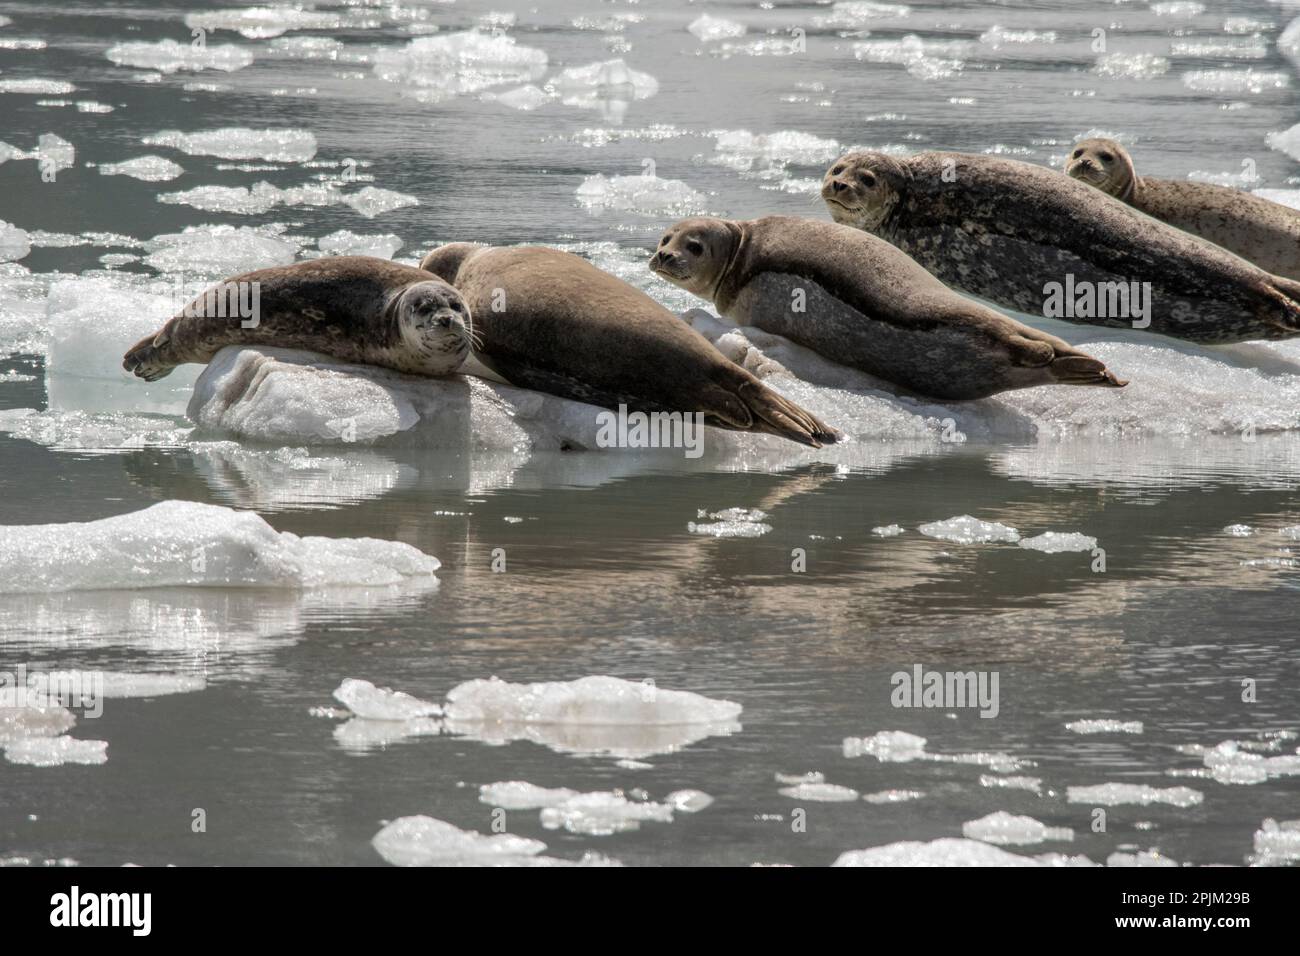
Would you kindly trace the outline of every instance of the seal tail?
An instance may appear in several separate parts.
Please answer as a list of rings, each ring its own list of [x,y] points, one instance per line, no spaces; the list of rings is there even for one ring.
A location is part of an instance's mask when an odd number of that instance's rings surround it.
[[[1100,361],[1087,355],[1074,354],[1057,357],[1049,363],[1048,370],[1056,382],[1062,384],[1110,387],[1115,388],[1124,387],[1129,382],[1120,380]]]
[[[772,434],[815,448],[834,443],[843,438],[843,434],[836,429],[823,423],[818,418],[756,380],[742,383],[733,393],[746,408],[753,420],[749,430]]]
[[[147,336],[130,348],[124,356],[123,368],[148,382],[156,381],[169,375],[178,364],[167,359],[164,351],[170,340],[168,329],[165,325],[162,330]]]

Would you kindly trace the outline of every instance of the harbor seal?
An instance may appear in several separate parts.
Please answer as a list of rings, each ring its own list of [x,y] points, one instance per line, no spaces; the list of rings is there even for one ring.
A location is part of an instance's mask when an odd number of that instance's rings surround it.
[[[363,255],[322,258],[250,272],[228,279],[196,298],[157,332],[142,339],[125,354],[123,368],[148,382],[163,378],[181,363],[206,363],[225,345],[265,345],[312,350],[349,362],[380,366],[411,374],[441,377],[457,370],[471,351],[472,320],[463,298],[450,285],[417,268]]]
[[[1138,176],[1129,152],[1118,142],[1103,137],[1080,140],[1064,162],[1067,174],[1165,223],[1208,240],[1244,258],[1269,273],[1300,281],[1300,212],[1245,191],[1213,184]]]
[[[897,246],[945,283],[1008,308],[1094,325],[1140,328],[1208,345],[1300,335],[1300,282],[1268,273],[1224,249],[1154,219],[1054,170],[997,157],[926,151],[903,160],[877,152],[855,152],[834,161],[824,176],[821,193],[835,221],[873,233]],[[1092,299],[1086,309],[1055,309],[1061,286]]]
[[[714,302],[720,313],[740,323],[782,335],[823,355],[925,396],[948,400],[978,399],[1008,390],[1051,384],[1123,386],[1101,362],[1062,341],[953,292],[900,251],[880,239],[845,226],[807,219],[774,216],[746,222],[709,218],[689,218],[669,227],[649,263],[652,270],[680,287]]]
[[[728,429],[774,434],[813,447],[836,441],[840,434],[727,359],[703,337],[649,296],[575,255],[544,247],[496,247],[454,242],[435,249],[424,258],[420,267],[455,285],[476,317],[476,358],[509,383],[608,408],[647,412],[704,413],[706,423]]]

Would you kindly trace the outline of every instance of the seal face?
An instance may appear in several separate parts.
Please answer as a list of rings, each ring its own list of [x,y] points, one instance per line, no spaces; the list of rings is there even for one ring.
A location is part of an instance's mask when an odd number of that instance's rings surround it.
[[[919,394],[949,400],[977,399],[1008,390],[1048,384],[1123,386],[1101,362],[1064,342],[954,293],[895,247],[866,233],[840,225],[775,215],[745,223],[705,217],[684,220],[668,228],[649,263],[651,270],[687,290],[713,301],[720,313],[736,321],[784,336],[836,362],[847,364]]]
[[[821,193],[835,222],[868,231],[894,244],[945,283],[1010,309],[1096,325],[1136,328],[1209,344],[1300,336],[1300,282],[1269,273],[1204,240],[1156,220],[1083,183],[1048,169],[997,157],[935,152],[920,153],[904,160],[872,151],[846,154],[827,168]],[[1147,302],[1144,316],[1124,310],[1046,311],[1060,287],[1087,289],[1095,297],[1133,289]]]
[[[347,256],[321,258],[234,276],[199,296],[155,333],[143,339],[126,353],[123,368],[150,382],[168,375],[176,365],[192,362],[206,363],[225,345],[265,345],[313,350],[350,362],[376,365],[412,374],[439,376],[455,372],[470,353],[473,320],[463,299],[451,286],[416,268],[373,257]]]
[[[1066,174],[1100,190],[1161,221],[1215,243],[1275,275],[1300,281],[1300,212],[1243,190],[1213,184],[1138,176],[1132,159],[1125,147],[1111,139],[1095,138],[1078,142],[1065,161]]]
[[[704,413],[706,423],[729,429],[774,434],[814,447],[837,440],[839,433],[726,359],[710,342],[649,296],[577,256],[544,247],[493,247],[454,242],[428,253],[420,267],[454,284],[476,317],[476,358],[507,382],[615,410],[622,404],[634,412]]]

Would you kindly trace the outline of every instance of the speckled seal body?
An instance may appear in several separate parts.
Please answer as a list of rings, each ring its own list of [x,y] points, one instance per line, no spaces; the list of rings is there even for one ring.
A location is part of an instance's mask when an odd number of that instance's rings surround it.
[[[706,423],[728,429],[772,433],[814,447],[837,440],[840,433],[764,385],[749,372],[728,361],[710,342],[649,296],[577,256],[547,247],[496,247],[453,242],[428,254],[420,266],[452,283],[465,298],[476,318],[476,358],[509,383],[612,409],[625,405],[630,412],[704,413]]]
[[[1219,245],[1272,274],[1300,281],[1300,211],[1238,189],[1207,183],[1163,179],[1138,175],[1129,152],[1118,142],[1100,137],[1077,142],[1066,160],[1066,173],[1154,218]]]
[[[786,337],[832,360],[859,369],[921,395],[948,400],[978,399],[1007,390],[1050,384],[1122,386],[1101,362],[1059,340],[950,290],[895,247],[875,237],[849,227],[807,219],[775,216],[744,222],[707,218],[686,219],[668,229],[650,263],[652,270],[693,293],[711,299],[724,317]]]
[[[416,268],[373,257],[345,256],[316,259],[237,275],[202,294],[158,330],[128,350],[123,367],[149,382],[167,375],[177,364],[206,362],[227,345],[264,345],[315,351],[349,362],[375,365],[413,374],[440,376],[455,372],[470,353],[471,319],[462,297],[450,285]]]
[[[1300,336],[1300,283],[1264,271],[1224,249],[1161,222],[1054,170],[995,157],[928,151],[902,160],[879,153],[850,153],[833,163],[823,181],[822,194],[835,221],[871,232],[897,246],[946,283],[1010,309],[1043,315],[1049,285],[1071,281],[1075,284],[1150,283],[1149,325],[1136,325],[1126,314],[1094,318],[1061,317],[1086,324],[1138,328],[1208,344]]]

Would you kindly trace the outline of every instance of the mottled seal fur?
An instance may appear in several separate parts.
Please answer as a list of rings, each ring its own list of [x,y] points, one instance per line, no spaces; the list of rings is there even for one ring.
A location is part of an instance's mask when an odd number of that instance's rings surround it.
[[[456,286],[476,316],[477,358],[493,372],[513,384],[612,409],[625,405],[631,412],[704,413],[706,423],[727,429],[771,433],[813,447],[837,440],[839,433],[729,361],[698,333],[644,293],[574,255],[544,247],[494,247],[455,242],[429,252],[420,266]]]
[[[374,365],[414,374],[441,377],[457,370],[471,351],[471,316],[462,297],[450,285],[419,269],[370,256],[342,256],[316,259],[237,275],[199,296],[157,332],[142,339],[125,354],[124,369],[151,382],[168,375],[177,364],[206,362],[227,345],[265,345],[312,350],[349,362]],[[256,305],[252,317],[237,313],[231,304]]]
[[[1056,338],[1011,319],[986,306],[956,294],[897,249],[882,240],[849,227],[807,219],[774,216],[746,222],[707,218],[686,219],[668,228],[649,264],[652,270],[689,291],[713,301],[720,313],[738,322],[780,334],[833,360],[854,367],[922,395],[949,400],[978,399],[1007,390],[1052,384],[1123,386],[1101,362]]]
[[[1272,274],[1300,281],[1300,211],[1242,190],[1206,183],[1138,176],[1130,153],[1118,142],[1104,138],[1091,138],[1078,142],[1066,158],[1065,170],[1067,174],[1161,221],[1219,245]]]
[[[889,240],[946,283],[1011,309],[1042,315],[1049,285],[1073,278],[1074,284],[1150,283],[1149,326],[1137,325],[1127,316],[1074,319],[1088,324],[1138,328],[1208,344],[1291,337],[1300,334],[1300,282],[1273,275],[1211,243],[1167,225],[1054,170],[996,157],[926,151],[904,160],[875,152],[856,152],[834,161],[823,178],[822,195],[834,219]]]

